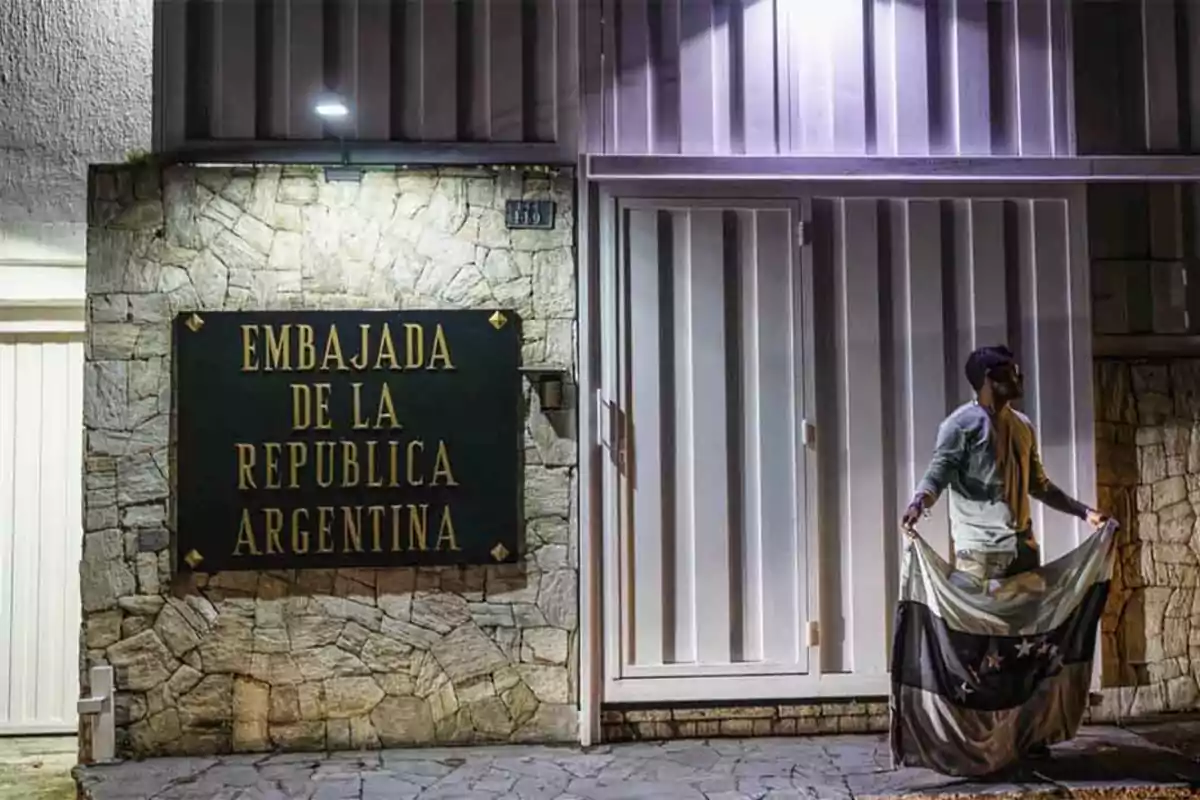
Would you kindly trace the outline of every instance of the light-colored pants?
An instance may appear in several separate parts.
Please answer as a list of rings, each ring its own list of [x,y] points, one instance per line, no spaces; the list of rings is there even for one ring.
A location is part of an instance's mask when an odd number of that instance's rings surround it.
[[[1036,541],[1030,533],[1019,535],[1016,552],[987,552],[962,550],[956,551],[954,567],[956,571],[964,573],[981,581],[1011,577],[1040,567],[1040,555]]]

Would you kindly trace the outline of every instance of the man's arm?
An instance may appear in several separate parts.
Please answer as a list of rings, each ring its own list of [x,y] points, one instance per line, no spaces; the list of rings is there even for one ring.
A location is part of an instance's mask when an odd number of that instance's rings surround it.
[[[1047,477],[1040,456],[1036,435],[1031,431],[1030,469],[1029,494],[1050,508],[1078,518],[1090,521],[1090,517],[1094,512],[1087,506],[1071,497],[1058,487]]]
[[[963,433],[956,419],[947,419],[940,425],[933,455],[925,473],[917,487],[917,495],[929,497],[928,505],[932,505],[945,489],[961,462],[963,450]]]
[[[963,437],[961,429],[956,420],[946,419],[940,426],[932,458],[924,475],[917,487],[916,492],[903,518],[904,527],[911,528],[917,521],[923,511],[934,504],[948,485],[951,478],[961,462],[963,447]]]

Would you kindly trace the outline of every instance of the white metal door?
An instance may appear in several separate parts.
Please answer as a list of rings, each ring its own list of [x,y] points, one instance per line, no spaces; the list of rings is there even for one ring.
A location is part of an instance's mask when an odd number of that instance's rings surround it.
[[[78,687],[78,648],[80,624],[79,566],[81,546],[82,407],[84,346],[81,333],[0,333],[0,733],[23,734],[76,731]]]
[[[616,266],[602,276],[604,386],[611,388],[602,408],[602,437],[611,456],[606,484],[605,699],[610,702],[794,695],[803,689],[797,680],[809,671],[814,548],[812,504],[815,464],[805,428],[813,397],[810,370],[810,295],[798,248],[799,203],[635,202],[609,206],[612,237],[601,259]]]

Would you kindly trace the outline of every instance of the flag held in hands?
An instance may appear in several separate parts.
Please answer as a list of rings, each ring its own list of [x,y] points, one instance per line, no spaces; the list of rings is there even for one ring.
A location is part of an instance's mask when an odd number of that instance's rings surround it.
[[[906,549],[895,621],[892,657],[891,744],[894,766],[924,766],[952,776],[987,775],[1009,765],[1032,747],[1074,737],[1088,703],[1098,624],[1106,601],[1113,564],[1116,523],[1111,521],[1072,552],[1045,566],[1010,578],[981,582],[955,570],[917,536]]]

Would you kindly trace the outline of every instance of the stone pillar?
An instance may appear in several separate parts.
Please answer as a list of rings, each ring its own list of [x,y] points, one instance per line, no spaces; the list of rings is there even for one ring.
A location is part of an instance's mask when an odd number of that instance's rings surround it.
[[[1103,677],[1106,687],[1104,704],[1092,715],[1099,719],[1121,719],[1168,711],[1194,710],[1200,703],[1200,600],[1195,589],[1200,582],[1200,526],[1196,525],[1200,501],[1200,360],[1155,361],[1098,361],[1097,366],[1097,452],[1101,502],[1121,519],[1122,526],[1111,596],[1103,621]]]

